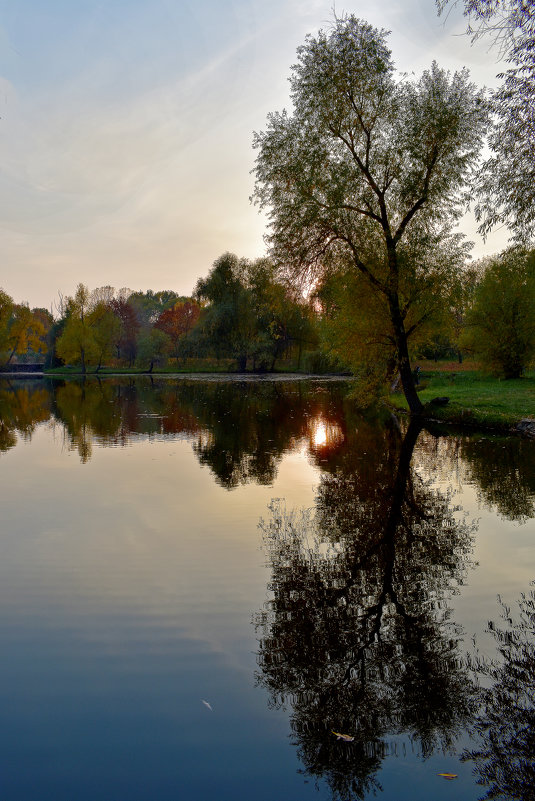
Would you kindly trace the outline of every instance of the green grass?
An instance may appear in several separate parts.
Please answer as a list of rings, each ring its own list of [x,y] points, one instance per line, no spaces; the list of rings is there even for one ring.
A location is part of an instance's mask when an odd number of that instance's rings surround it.
[[[434,418],[449,422],[506,429],[523,418],[535,418],[535,374],[531,372],[521,379],[507,380],[495,378],[478,371],[447,372],[435,371],[431,372],[423,371],[420,376],[419,396],[424,404],[428,404],[433,398],[444,396],[449,398],[449,403],[445,406],[430,405],[426,410],[427,414]],[[408,409],[403,395],[395,395],[390,400],[396,408]]]

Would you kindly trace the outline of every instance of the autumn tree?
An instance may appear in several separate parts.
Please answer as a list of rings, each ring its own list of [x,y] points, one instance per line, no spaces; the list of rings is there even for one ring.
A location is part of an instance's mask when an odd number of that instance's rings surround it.
[[[94,337],[89,315],[91,311],[91,296],[88,288],[80,283],[77,288],[74,296],[66,299],[66,318],[63,330],[56,343],[56,351],[59,357],[68,363],[80,364],[82,373],[86,372],[87,364],[95,361],[98,355],[98,349]]]
[[[7,336],[9,324],[13,309],[13,300],[4,290],[0,288],[0,352],[7,350]]]
[[[423,291],[429,254],[423,254],[415,264],[411,258],[416,242],[429,237],[451,242],[451,226],[460,213],[466,182],[477,157],[486,127],[487,110],[481,94],[469,81],[466,71],[451,75],[434,64],[417,80],[396,76],[390,52],[386,45],[386,33],[352,16],[334,20],[330,30],[308,38],[299,50],[290,81],[293,112],[271,113],[265,131],[255,135],[254,144],[257,149],[255,201],[269,210],[271,253],[277,263],[285,266],[292,279],[316,280],[332,269],[351,269],[360,272],[388,309],[388,323],[403,388],[412,413],[423,410],[414,385],[409,356],[407,319],[414,297],[405,293],[407,271],[419,272]]]
[[[377,291],[362,273],[350,266],[330,273],[319,283],[315,293],[320,305],[320,328],[323,348],[359,376],[359,393],[364,403],[384,391],[389,392],[398,369],[396,339],[391,325],[388,298],[382,293]],[[439,238],[423,238],[413,244],[412,254],[399,254],[400,263],[399,290],[406,311],[404,323],[407,341],[411,353],[419,352],[438,336],[445,337],[452,324],[452,309],[459,291],[460,269],[464,256],[461,239],[448,239],[448,249]]]
[[[178,360],[181,354],[181,347],[191,331],[199,320],[200,310],[199,304],[194,300],[187,300],[183,302],[179,300],[172,308],[164,310],[159,316],[157,320],[154,324],[154,327],[162,331],[169,337],[175,358]]]
[[[3,343],[2,348],[6,350],[4,363],[8,365],[16,354],[25,354],[29,351],[42,352],[46,351],[46,328],[38,314],[34,314],[27,304],[13,304],[7,323],[3,326]],[[2,324],[0,310],[0,326]]]
[[[137,339],[141,324],[137,316],[133,306],[122,290],[117,297],[113,298],[110,302],[111,309],[120,321],[120,333],[114,344],[115,345],[117,358],[122,358],[126,360],[131,367],[134,362],[137,349]]]
[[[152,289],[145,292],[139,291],[129,294],[128,301],[136,313],[138,321],[142,327],[153,325],[156,321],[161,313],[167,309],[172,308],[177,302],[185,299],[172,290],[163,290],[155,292]]]
[[[464,342],[467,347],[478,355],[486,367],[495,374],[508,378],[519,378],[535,358],[535,251],[528,251],[519,247],[512,247],[487,261],[481,280],[475,289],[473,305],[467,314]]]
[[[252,347],[253,369],[267,369],[273,371],[276,362],[297,345],[299,365],[303,346],[316,340],[310,306],[286,285],[279,281],[273,262],[266,258],[261,258],[247,264],[245,276],[247,289],[249,290],[255,321],[254,343]]]
[[[109,301],[101,300],[93,304],[87,319],[88,326],[90,327],[93,340],[98,371],[101,367],[103,361],[112,357],[115,349],[115,345],[121,335],[121,322],[115,313]]]

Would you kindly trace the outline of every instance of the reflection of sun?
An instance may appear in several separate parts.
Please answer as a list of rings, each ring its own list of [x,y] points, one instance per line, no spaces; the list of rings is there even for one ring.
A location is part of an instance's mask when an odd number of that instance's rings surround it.
[[[318,447],[326,444],[327,440],[327,430],[325,424],[322,422],[318,422],[315,426],[313,436],[313,442],[314,446]]]

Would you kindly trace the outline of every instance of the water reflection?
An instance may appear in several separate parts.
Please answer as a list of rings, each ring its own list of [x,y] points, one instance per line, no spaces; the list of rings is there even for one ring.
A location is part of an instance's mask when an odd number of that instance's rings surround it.
[[[303,440],[307,440],[313,453],[319,456],[323,447],[344,436],[342,432],[344,385],[328,391],[319,387],[310,388],[301,383],[277,382],[250,383],[154,380],[149,378],[92,380],[44,381],[37,383],[10,382],[0,393],[3,449],[7,450],[16,444],[18,433],[28,437],[32,430],[19,411],[22,404],[32,414],[33,426],[49,418],[61,426],[67,446],[78,451],[82,462],[89,462],[94,445],[126,445],[139,435],[162,437],[182,435],[191,438],[194,451],[200,463],[209,467],[219,483],[229,489],[251,482],[272,484],[282,455]]]
[[[24,439],[30,439],[37,425],[49,419],[50,415],[50,396],[46,389],[41,382],[13,382],[0,379],[0,451],[8,450],[17,444],[17,433]]]
[[[410,462],[421,428],[411,424],[403,436],[395,422],[381,428],[362,421],[342,445],[333,448],[326,472],[320,480],[315,511],[288,512],[282,502],[272,504],[270,517],[262,524],[272,573],[270,588],[274,597],[256,619],[260,637],[258,682],[269,690],[272,705],[290,705],[292,731],[306,774],[327,780],[334,799],[361,798],[378,787],[377,774],[394,735],[406,734],[424,759],[438,748],[449,750],[475,710],[474,687],[463,664],[458,627],[450,621],[449,598],[463,582],[471,558],[473,526],[457,515],[448,494],[437,491],[419,477]],[[351,742],[337,739],[333,732],[345,733],[354,738]]]
[[[249,613],[261,607],[266,579],[254,534],[256,516],[274,494],[289,498],[275,503],[263,527],[269,555],[271,603],[257,615],[258,679],[274,706],[288,706],[295,743],[305,775],[328,781],[332,798],[359,798],[378,787],[386,756],[407,743],[422,757],[454,747],[457,735],[475,720],[482,745],[468,754],[481,778],[498,792],[529,798],[531,734],[533,700],[533,617],[525,631],[515,627],[497,638],[510,671],[483,674],[491,689],[483,696],[465,659],[461,627],[452,621],[467,598],[464,620],[484,628],[495,593],[533,575],[529,528],[494,523],[481,539],[488,571],[471,572],[474,528],[455,506],[457,498],[443,487],[470,481],[483,504],[497,508],[502,516],[520,521],[534,515],[535,443],[515,439],[442,435],[405,424],[388,415],[362,418],[348,399],[346,384],[220,382],[140,378],[90,379],[83,381],[0,381],[0,447],[7,486],[3,508],[3,560],[5,674],[28,667],[30,679],[11,679],[20,699],[30,698],[42,675],[42,705],[28,703],[26,752],[10,734],[21,713],[14,703],[3,733],[19,756],[11,775],[16,785],[46,719],[68,721],[74,692],[63,699],[63,679],[56,682],[58,707],[46,712],[50,676],[62,676],[61,663],[46,644],[49,628],[57,627],[62,644],[65,631],[89,631],[111,684],[105,703],[113,711],[92,742],[103,741],[115,765],[117,752],[109,742],[129,743],[133,708],[148,739],[131,751],[131,767],[140,771],[117,797],[145,798],[134,785],[169,768],[180,775],[176,754],[182,754],[192,773],[207,776],[206,762],[221,757],[221,777],[242,777],[242,768],[256,758],[260,779],[252,778],[268,797],[312,798],[312,781],[293,794],[285,784],[294,773],[294,751],[272,731],[263,692],[250,693],[251,653],[256,649]],[[192,712],[177,711],[165,736],[150,726],[162,713],[152,707],[158,670],[171,677],[160,708],[170,709],[180,687],[184,710],[193,698],[229,698],[220,662],[212,674],[207,667],[208,652],[228,652],[230,665],[239,647],[247,655],[225,718],[214,715],[213,731]],[[107,628],[124,613],[132,640],[120,669],[105,661],[109,642],[123,642],[121,626]],[[129,673],[140,675],[140,652],[146,673],[129,699],[127,715],[115,706]],[[90,667],[97,686],[102,674],[82,647],[71,689]],[[45,435],[17,459],[4,452],[31,438],[40,426]],[[97,448],[132,446],[125,460],[120,451],[100,453],[95,471],[86,468]],[[78,621],[68,622],[71,608],[76,610],[81,587],[91,600]],[[195,798],[238,797],[214,784]],[[95,774],[82,750],[72,759],[87,772],[75,776]],[[473,800],[475,789],[458,781],[458,797]],[[63,459],[62,444],[79,454],[82,465]],[[143,767],[148,740],[154,744],[152,771]],[[293,505],[306,504],[315,491],[314,510],[291,512]],[[192,675],[191,683],[176,680],[177,666]],[[283,787],[275,791],[263,783],[267,773]],[[256,483],[249,494],[221,492]],[[198,724],[198,747],[191,748],[191,727]],[[200,631],[211,647],[197,654]],[[411,798],[411,786],[389,797]],[[455,598],[468,574],[473,585]],[[179,437],[187,447],[163,447]],[[206,470],[193,470],[192,452]],[[172,758],[158,759],[173,742]],[[11,698],[11,685],[3,678],[5,696]],[[91,720],[92,700],[87,698],[86,719]],[[338,740],[333,731],[351,736],[351,741]],[[521,791],[510,782],[523,775]],[[40,634],[33,620],[46,620]],[[288,775],[278,771],[286,758]]]
[[[363,422],[346,399],[347,383],[323,385],[306,382],[237,382],[172,380],[147,377],[92,379],[83,380],[21,380],[0,378],[0,452],[14,448],[19,437],[28,441],[39,424],[48,421],[60,427],[66,447],[77,450],[83,463],[90,460],[94,445],[126,446],[136,437],[189,437],[200,463],[209,467],[219,483],[229,489],[251,482],[272,484],[282,455],[305,441],[311,458],[322,469],[352,471],[356,465],[368,485],[382,477],[375,474],[375,461],[382,461],[381,420]],[[427,468],[451,477],[455,472],[461,482],[475,484],[481,504],[494,508],[507,519],[522,521],[535,516],[535,475],[534,442],[515,437],[453,436],[422,435],[418,442],[418,458]],[[346,464],[349,457],[355,464]]]
[[[473,668],[486,685],[480,692],[482,709],[475,722],[475,729],[479,737],[479,747],[465,753],[464,759],[473,761],[478,783],[488,789],[483,798],[488,799],[500,798],[527,801],[535,800],[535,593],[533,589],[527,596],[523,594],[520,599],[518,613],[512,615],[509,607],[502,603],[502,625],[488,624],[497,644],[498,659],[491,661],[478,655]]]

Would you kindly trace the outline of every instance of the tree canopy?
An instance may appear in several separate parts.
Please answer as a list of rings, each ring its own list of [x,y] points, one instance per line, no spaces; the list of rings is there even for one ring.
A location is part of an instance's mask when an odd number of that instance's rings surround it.
[[[493,153],[482,165],[477,184],[476,218],[480,221],[480,232],[484,235],[498,223],[507,224],[512,230],[514,240],[529,241],[535,234],[535,118],[533,111],[535,100],[535,4],[525,0],[464,0],[464,12],[468,20],[467,31],[473,41],[482,37],[490,38],[498,55],[505,59],[508,68],[497,76],[503,83],[492,93],[491,100],[494,122],[489,141]],[[450,0],[436,0],[440,13],[448,6]]]
[[[497,375],[507,378],[518,378],[533,361],[535,354],[535,252],[513,247],[486,261],[486,268],[475,290],[473,303],[467,315],[467,324],[464,336],[464,343],[479,356],[484,366]]]
[[[340,267],[358,270],[387,305],[396,360],[406,398],[413,413],[421,411],[410,368],[406,320],[412,301],[402,293],[403,275],[408,266],[426,276],[427,253],[417,252],[421,242],[436,237],[458,249],[459,243],[450,232],[466,198],[466,182],[470,177],[486,130],[487,111],[483,96],[469,81],[466,70],[451,75],[434,64],[417,80],[396,76],[391,54],[386,44],[387,33],[351,16],[334,20],[329,31],[310,36],[298,50],[298,62],[293,66],[291,80],[293,112],[270,113],[266,130],[255,135],[254,144],[257,149],[255,201],[269,211],[271,253],[277,263],[284,266],[293,280],[312,280]]]

